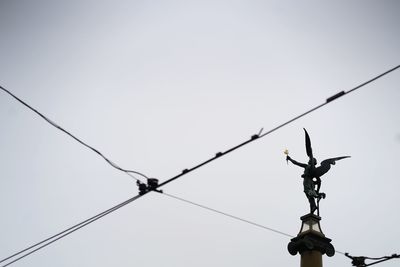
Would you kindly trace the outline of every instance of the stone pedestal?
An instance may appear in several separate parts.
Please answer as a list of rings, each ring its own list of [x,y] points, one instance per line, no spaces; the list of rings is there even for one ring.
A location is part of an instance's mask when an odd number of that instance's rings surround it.
[[[302,222],[302,225],[299,234],[289,242],[288,246],[288,250],[291,255],[296,255],[298,252],[301,256],[301,267],[322,267],[322,255],[325,254],[331,258],[335,253],[335,249],[331,243],[331,239],[327,238],[322,232],[320,224],[321,217],[314,214],[308,214],[300,218]]]

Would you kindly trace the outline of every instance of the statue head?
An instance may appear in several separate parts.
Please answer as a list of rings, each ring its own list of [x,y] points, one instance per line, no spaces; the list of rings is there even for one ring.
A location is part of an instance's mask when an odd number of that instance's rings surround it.
[[[310,159],[308,163],[310,165],[315,165],[313,166],[317,165],[317,161],[316,158],[311,159],[313,160]]]

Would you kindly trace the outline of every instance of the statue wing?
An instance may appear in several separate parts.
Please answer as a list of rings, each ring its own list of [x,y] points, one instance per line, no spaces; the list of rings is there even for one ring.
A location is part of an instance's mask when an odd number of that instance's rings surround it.
[[[320,166],[319,167],[315,169],[315,176],[320,177],[329,171],[331,167],[331,165],[335,165],[336,161],[346,158],[348,158],[351,156],[344,156],[340,157],[330,158],[322,161]]]
[[[305,128],[303,128],[305,132],[305,140],[306,148],[306,152],[308,156],[311,160],[313,159],[313,155],[312,150],[310,138],[308,134],[308,133]]]

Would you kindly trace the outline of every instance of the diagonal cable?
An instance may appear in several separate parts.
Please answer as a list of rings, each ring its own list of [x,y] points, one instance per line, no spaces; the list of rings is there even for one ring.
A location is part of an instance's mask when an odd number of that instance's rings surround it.
[[[6,264],[1,266],[2,267],[8,266],[24,258],[41,249],[46,247],[51,244],[67,236],[80,229],[113,212],[136,200],[143,195],[137,195],[117,205],[83,221],[64,230],[52,236],[34,244],[9,256],[5,258],[0,260],[0,263],[2,263],[26,252],[26,253],[19,257],[14,259]]]
[[[211,162],[236,150],[246,145],[264,137],[289,124],[301,118],[306,115],[311,113],[317,110],[339,98],[361,88],[370,83],[400,68],[400,65],[399,65],[391,69],[353,88],[346,92],[342,91],[328,98],[327,98],[325,102],[297,116],[293,118],[262,134],[261,133],[253,135],[250,139],[239,144],[229,149],[224,152],[219,152],[213,157],[189,169],[185,169],[179,174],[165,181],[159,185],[159,187],[163,186],[176,179],[210,163]]]
[[[266,230],[282,235],[287,237],[294,238],[295,236],[286,233],[267,226],[248,220],[228,213],[209,207],[189,200],[181,198],[181,197],[163,192],[157,192],[161,194],[180,201],[187,203],[191,205],[196,206],[209,211],[237,220],[257,227]],[[344,255],[346,254],[342,252],[336,250],[334,251],[340,254]]]
[[[162,195],[168,196],[168,197],[193,205],[212,212],[217,213],[224,216],[243,222],[257,227],[266,230],[288,237],[293,238],[294,236],[275,229],[263,225],[234,215],[212,208],[206,206],[201,204],[196,203],[192,201],[170,194],[163,192],[158,192]]]
[[[16,100],[38,115],[47,122],[54,127],[63,132],[69,136],[82,145],[86,147],[97,154],[101,157],[109,164],[116,169],[125,173],[131,177],[137,180],[140,180],[131,174],[141,175],[139,176],[141,176],[147,179],[148,179],[148,177],[142,173],[137,171],[125,169],[120,167],[105,156],[98,150],[95,148],[89,145],[62,127],[37,110],[15,95],[5,88],[1,86],[0,87],[1,91],[2,90],[11,96]]]

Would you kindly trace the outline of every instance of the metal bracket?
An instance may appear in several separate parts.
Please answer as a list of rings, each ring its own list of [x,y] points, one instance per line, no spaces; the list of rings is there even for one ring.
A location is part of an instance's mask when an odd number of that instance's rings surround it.
[[[155,191],[161,193],[163,193],[163,191],[157,189],[158,185],[158,179],[153,178],[149,178],[148,180],[147,178],[147,185],[144,183],[140,181],[137,181],[137,184],[139,188],[139,195],[143,195],[149,192],[150,191]]]

